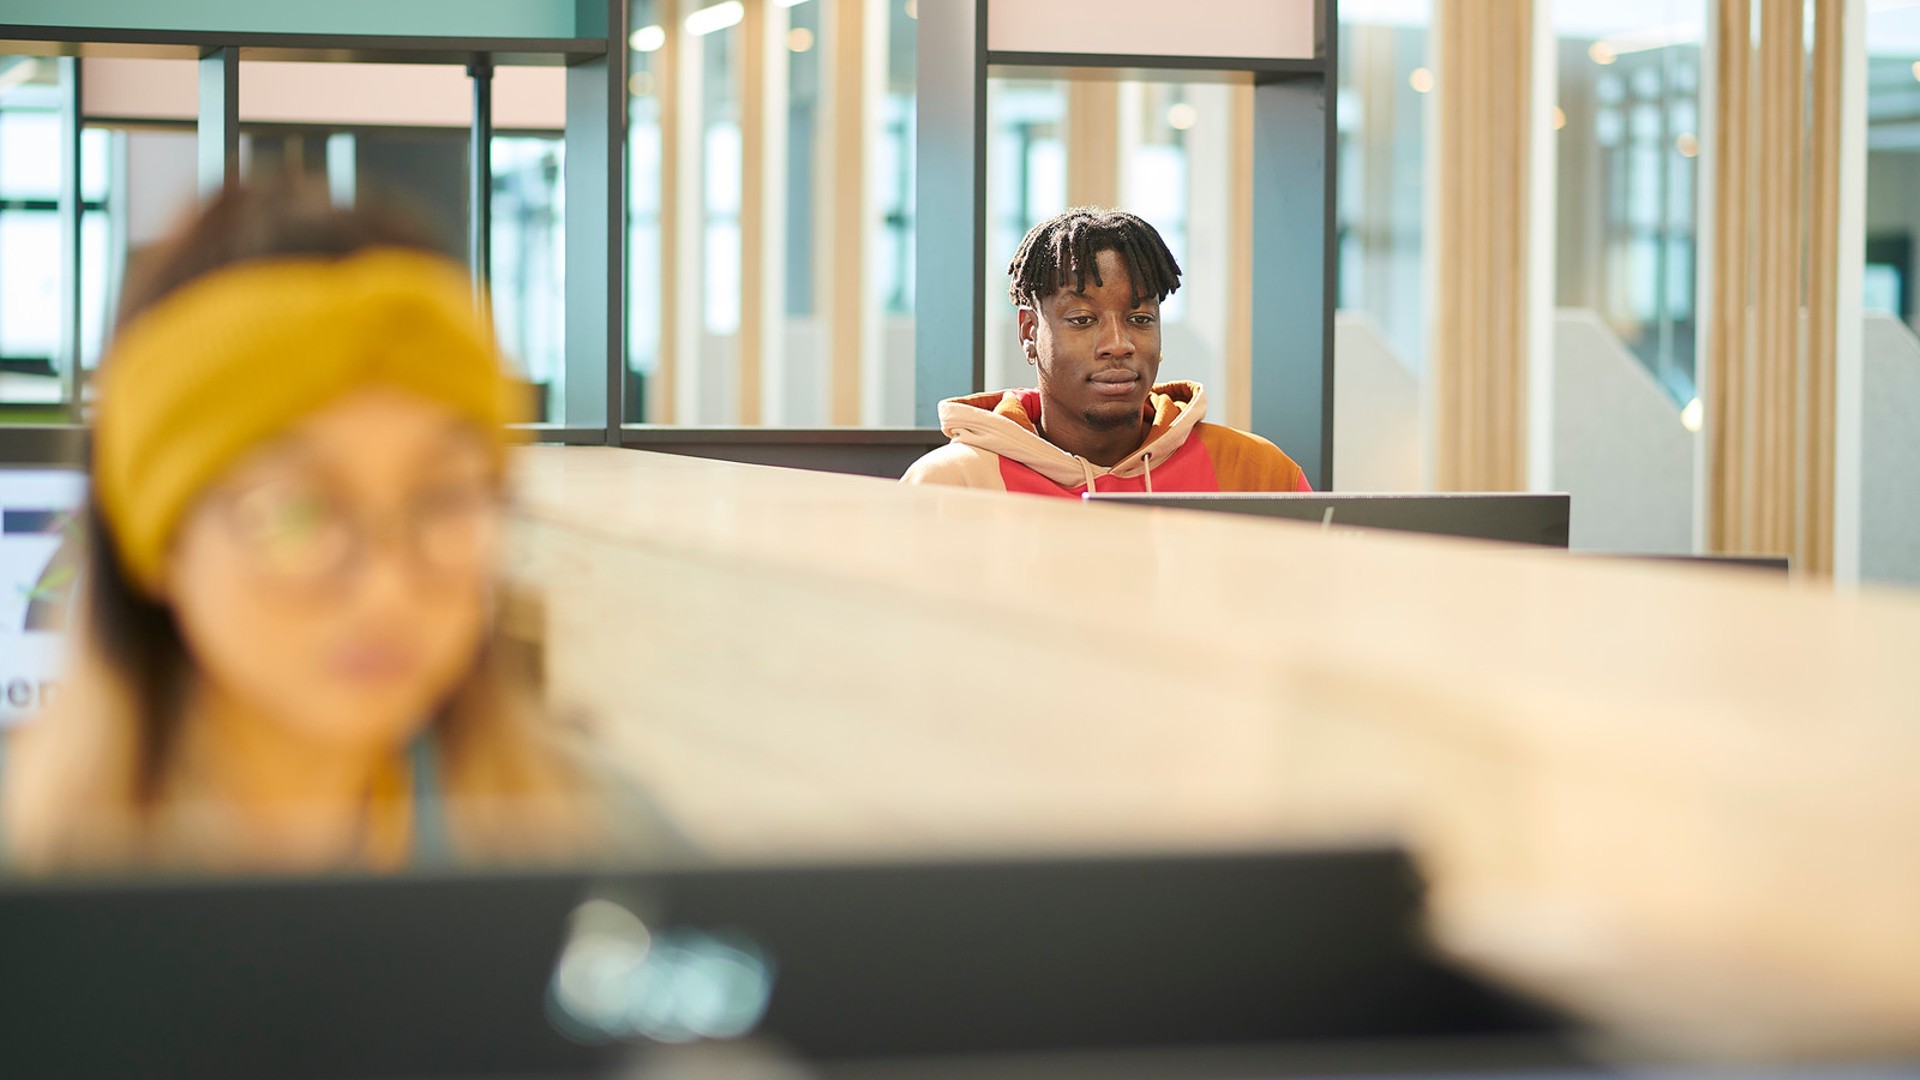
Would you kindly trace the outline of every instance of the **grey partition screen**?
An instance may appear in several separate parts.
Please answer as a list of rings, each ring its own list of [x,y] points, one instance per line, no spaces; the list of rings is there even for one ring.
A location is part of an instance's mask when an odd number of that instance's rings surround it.
[[[945,0],[920,6],[916,266],[916,421],[933,426],[938,400],[984,389],[986,84],[990,71],[1113,69],[1149,74],[1200,71],[1244,74],[1255,86],[1253,231],[1252,427],[1287,448],[1318,490],[1331,487],[1333,439],[1333,321],[1335,258],[1337,0],[1187,0],[1175,8],[1133,0]]]

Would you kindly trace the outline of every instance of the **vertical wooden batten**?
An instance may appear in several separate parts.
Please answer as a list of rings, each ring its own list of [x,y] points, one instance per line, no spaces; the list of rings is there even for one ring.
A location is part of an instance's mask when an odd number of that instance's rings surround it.
[[[1106,73],[1089,73],[1067,82],[1067,198],[1069,205],[1109,208],[1120,205],[1121,177],[1120,82]]]
[[[1243,227],[1234,229],[1230,235],[1226,366],[1227,396],[1226,424],[1246,431],[1252,427],[1252,314],[1254,299],[1253,270],[1254,248],[1251,230]],[[1251,85],[1233,87],[1229,120],[1232,126],[1230,167],[1232,207],[1230,221],[1250,224],[1254,209],[1253,156],[1254,91]]]
[[[679,79],[683,36],[677,25],[677,0],[656,0],[660,26],[666,28],[665,44],[652,55],[653,91],[657,96],[660,132],[659,183],[659,245],[658,362],[655,389],[647,395],[648,423],[674,424],[679,416],[678,391],[683,354],[680,338],[682,297],[677,270],[680,250],[678,223],[681,215],[681,159],[683,152],[679,112],[681,97]]]
[[[770,330],[764,317],[766,246],[765,194],[769,187],[769,163],[765,148],[768,121],[767,94],[769,76],[771,0],[745,0],[741,34],[740,96],[741,182],[740,228],[741,232],[740,317],[736,358],[737,374],[736,423],[755,426],[762,422],[763,359]]]
[[[1705,419],[1708,435],[1708,549],[1727,552],[1746,531],[1736,517],[1748,505],[1731,464],[1744,458],[1743,439],[1752,426],[1746,419],[1746,366],[1729,363],[1729,358],[1749,355],[1750,220],[1745,179],[1753,174],[1749,137],[1752,122],[1751,41],[1750,7],[1744,3],[1721,3],[1716,8],[1715,56],[1716,122],[1714,188],[1709,197],[1714,223],[1710,332],[1705,367]]]
[[[1810,88],[1803,0],[1759,0],[1757,29],[1747,0],[1722,0],[1717,9],[1716,156],[1710,201],[1714,232],[1710,326],[1703,365],[1708,431],[1708,547],[1717,552],[1788,553],[1800,569],[1822,577],[1833,572],[1836,377],[1838,348],[1839,199],[1844,0],[1815,0]]]
[[[1462,0],[1441,0],[1436,9],[1439,93],[1436,98],[1436,134],[1441,146],[1435,238],[1435,308],[1433,366],[1435,383],[1436,485],[1443,490],[1517,490],[1526,486],[1530,279],[1531,102],[1534,53],[1532,0],[1495,0],[1469,5]]]
[[[829,56],[827,66],[830,142],[837,173],[830,191],[832,228],[827,232],[833,270],[821,291],[826,299],[829,385],[828,418],[830,425],[859,425],[862,417],[862,361],[872,335],[867,332],[868,287],[866,225],[869,162],[868,115],[870,30],[866,0],[819,0],[831,4]]]

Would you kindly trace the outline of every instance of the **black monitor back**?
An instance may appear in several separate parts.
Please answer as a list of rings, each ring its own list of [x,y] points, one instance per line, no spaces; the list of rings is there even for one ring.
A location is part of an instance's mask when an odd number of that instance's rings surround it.
[[[768,961],[773,987],[758,1034],[816,1063],[1030,1052],[1533,1035],[1554,1029],[1547,1016],[1442,965],[1420,944],[1420,886],[1407,860],[1392,851],[412,878],[7,885],[0,900],[0,1076],[199,1077],[589,1076],[612,1065],[616,1052],[559,1035],[549,988],[570,915],[590,895],[624,905],[656,934],[697,933],[746,942]]]
[[[1564,548],[1569,543],[1570,496],[1563,493],[1210,493],[1099,493],[1082,496],[1089,502],[1210,510],[1321,523],[1331,528],[1373,528]]]

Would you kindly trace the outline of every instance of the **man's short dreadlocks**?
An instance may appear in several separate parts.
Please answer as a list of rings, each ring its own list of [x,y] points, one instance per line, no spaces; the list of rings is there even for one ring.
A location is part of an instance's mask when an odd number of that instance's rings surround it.
[[[1178,289],[1182,271],[1155,227],[1130,212],[1074,207],[1034,227],[1023,240],[1009,266],[1011,299],[1016,306],[1033,307],[1042,299],[1067,286],[1083,292],[1090,277],[1096,286],[1104,286],[1095,263],[1099,252],[1112,250],[1123,260],[1140,301],[1148,297],[1163,301]]]

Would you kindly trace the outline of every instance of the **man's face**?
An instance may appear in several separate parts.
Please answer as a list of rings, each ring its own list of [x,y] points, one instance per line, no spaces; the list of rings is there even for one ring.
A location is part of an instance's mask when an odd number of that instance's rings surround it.
[[[1022,307],[1018,313],[1021,344],[1037,367],[1042,398],[1048,411],[1060,411],[1096,429],[1138,424],[1161,361],[1160,301],[1150,296],[1136,301],[1134,285],[1118,252],[1106,250],[1095,254],[1101,284],[1095,285],[1090,274],[1083,293],[1067,287],[1036,301],[1037,310]]]

